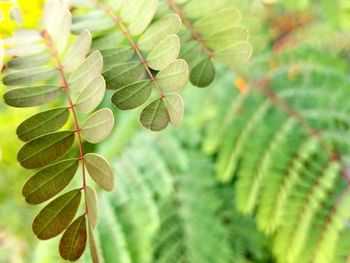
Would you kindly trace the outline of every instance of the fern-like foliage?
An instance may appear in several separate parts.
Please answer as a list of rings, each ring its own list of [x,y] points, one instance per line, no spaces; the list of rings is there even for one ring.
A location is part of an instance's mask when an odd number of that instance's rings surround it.
[[[285,52],[282,56],[261,56],[256,58],[248,71],[257,78],[249,81],[250,91],[237,94],[232,101],[227,98],[218,111],[217,118],[207,130],[207,137],[204,147],[205,152],[217,155],[217,174],[220,181],[227,182],[235,178],[236,204],[239,211],[256,215],[257,223],[260,229],[273,236],[273,252],[279,262],[343,262],[349,258],[349,245],[346,241],[349,237],[349,206],[350,194],[349,190],[350,178],[348,172],[349,144],[347,139],[349,135],[349,115],[347,65],[337,57],[306,48]],[[260,75],[270,69],[269,74]]]
[[[102,76],[103,60],[100,52],[94,52],[89,55],[91,43],[91,34],[85,30],[70,44],[71,15],[66,4],[58,0],[51,0],[46,3],[42,23],[42,30],[20,30],[12,37],[4,39],[5,55],[15,57],[7,63],[2,83],[12,88],[3,95],[7,105],[20,108],[46,105],[50,108],[29,118],[19,125],[16,135],[25,143],[18,153],[17,159],[25,169],[40,169],[31,176],[24,185],[22,193],[28,204],[40,204],[53,198],[67,187],[81,165],[82,185],[61,195],[48,203],[39,213],[33,221],[32,229],[37,237],[44,240],[52,238],[63,232],[59,248],[62,258],[72,261],[79,259],[85,249],[88,233],[92,255],[96,254],[93,245],[92,229],[96,227],[96,213],[97,203],[95,190],[86,184],[87,170],[94,181],[108,192],[113,189],[113,176],[111,167],[102,156],[84,151],[84,140],[91,143],[99,143],[111,134],[114,123],[113,113],[108,109],[101,109],[88,116],[84,115],[95,110],[101,102],[105,93],[105,82]],[[84,196],[84,208],[79,209],[82,196]],[[74,220],[78,211],[82,214]],[[86,224],[87,217],[90,222]]]
[[[183,60],[178,58],[180,50],[180,39],[176,34],[181,26],[181,19],[176,15],[170,15],[155,19],[154,16],[158,7],[158,0],[117,1],[87,1],[71,1],[72,5],[78,7],[73,19],[73,32],[79,33],[85,29],[89,29],[94,35],[93,49],[100,49],[105,61],[103,72],[108,89],[113,90],[112,103],[121,110],[128,110],[136,108],[147,102],[154,91],[156,99],[149,101],[142,111],[140,117],[140,121],[143,126],[154,131],[162,130],[170,123],[176,127],[181,123],[184,109],[183,100],[176,92],[180,90],[188,83],[188,64]]]
[[[180,57],[184,59],[188,62],[190,69],[190,80],[193,85],[200,87],[206,87],[212,82],[215,76],[215,68],[213,60],[220,62],[232,68],[247,62],[251,56],[252,52],[252,47],[249,41],[249,34],[248,29],[240,24],[241,16],[239,11],[230,3],[226,0],[210,1],[190,0],[186,1],[178,0],[164,0],[169,7],[177,14],[181,17],[185,28],[181,31],[180,36],[182,43]]]

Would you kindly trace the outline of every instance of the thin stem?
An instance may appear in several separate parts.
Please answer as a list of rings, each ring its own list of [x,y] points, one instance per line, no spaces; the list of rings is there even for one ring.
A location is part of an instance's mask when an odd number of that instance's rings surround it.
[[[96,0],[89,0],[97,7],[103,11],[113,19],[118,25],[125,36],[128,40],[131,46],[134,50],[137,55],[137,56],[141,63],[144,67],[150,79],[155,86],[159,93],[161,98],[164,98],[165,96],[162,90],[158,84],[155,77],[150,70],[147,65],[147,61],[145,59],[142,55],[140,50],[139,50],[137,45],[130,33],[119,17],[114,13],[112,9],[100,3]]]
[[[86,184],[85,163],[84,156],[84,152],[81,134],[81,131],[78,120],[74,105],[69,90],[69,86],[65,76],[63,67],[61,62],[59,58],[57,50],[50,36],[47,31],[41,31],[41,35],[48,47],[51,54],[55,61],[57,65],[57,70],[59,71],[65,93],[67,100],[68,106],[71,111],[73,118],[75,129],[75,133],[77,134],[79,150],[79,160],[81,160],[82,166],[82,181],[83,179],[82,187],[83,192],[84,190],[85,208],[85,213],[87,216],[88,212],[86,190],[87,182]]]
[[[207,55],[209,59],[213,57],[213,53],[207,48],[201,35],[197,32],[192,23],[187,17],[178,5],[176,4],[171,0],[165,0],[170,7],[175,11],[175,13],[179,15],[184,24],[190,32],[194,40],[196,40],[200,45],[202,49]]]

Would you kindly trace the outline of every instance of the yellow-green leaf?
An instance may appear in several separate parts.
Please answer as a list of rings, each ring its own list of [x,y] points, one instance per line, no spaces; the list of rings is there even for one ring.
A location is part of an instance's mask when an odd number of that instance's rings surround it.
[[[87,113],[93,111],[102,101],[105,94],[105,88],[106,84],[104,78],[100,75],[99,75],[81,91],[76,100],[75,105],[76,110],[80,112]]]
[[[131,22],[128,27],[130,34],[134,36],[139,35],[144,31],[152,20],[154,15],[157,10],[158,4],[158,0],[138,0],[139,3],[137,15]]]
[[[88,186],[87,185],[85,189],[86,193],[86,200],[88,211],[89,224],[94,228],[96,227],[98,218],[97,198],[97,196],[96,191],[92,188]]]
[[[44,240],[52,238],[56,236],[66,229],[70,223],[73,219],[76,213],[80,203],[81,197],[81,189],[75,189],[64,194],[52,201],[46,206],[42,209],[36,217],[33,222],[32,228],[35,235],[40,239]]]
[[[88,228],[88,232],[89,244],[90,252],[93,263],[98,263],[100,262],[99,258],[99,254],[97,249],[96,242],[94,236],[92,227],[89,224]]]
[[[244,41],[230,46],[224,49],[216,51],[214,54],[216,59],[223,63],[224,63],[232,67],[242,64],[246,63],[250,58],[252,54],[253,50],[251,44],[248,42]]]
[[[189,71],[188,66],[185,60],[179,59],[177,60],[176,60],[170,64],[164,69],[158,73],[156,78],[157,80],[158,85],[163,89],[165,89],[169,91],[174,91],[178,90],[182,88],[187,84],[189,76]]]
[[[178,127],[180,124],[183,118],[184,112],[184,103],[182,97],[177,94],[167,94],[165,100],[165,104],[168,111],[169,118],[170,122],[174,127]]]

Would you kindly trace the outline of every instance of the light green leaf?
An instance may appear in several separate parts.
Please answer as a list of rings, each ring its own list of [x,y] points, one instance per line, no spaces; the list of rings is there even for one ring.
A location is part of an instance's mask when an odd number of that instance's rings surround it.
[[[180,57],[186,61],[188,63],[190,70],[196,65],[204,58],[205,58],[205,54],[204,54],[200,45],[197,41],[189,41],[188,43],[184,43],[181,48],[180,55]]]
[[[4,99],[5,103],[11,106],[16,107],[29,107],[36,106],[52,102],[58,98],[61,94],[64,95],[62,87],[52,86],[39,86],[37,87],[30,87],[14,89],[9,91],[4,94]]]
[[[213,34],[207,37],[204,41],[205,45],[210,48],[210,49],[215,50],[223,49],[236,43],[247,40],[249,35],[248,30],[246,27],[240,26],[235,26],[229,28]]]
[[[168,111],[170,122],[174,127],[178,127],[182,121],[184,113],[184,103],[182,97],[177,94],[167,94],[165,100],[165,104]]]
[[[103,59],[101,54],[99,51],[95,51],[85,59],[83,63],[72,73],[69,79],[69,88],[73,89],[74,90],[79,91],[86,87],[86,86],[98,76],[102,73],[103,65]]]
[[[102,54],[103,50],[114,49],[122,43],[125,38],[125,36],[122,32],[118,31],[114,32],[111,32],[105,35],[104,35],[94,38],[94,40],[92,44],[92,49],[95,50],[101,50],[101,52]],[[115,23],[114,21],[114,25],[115,27]]]
[[[99,75],[81,91],[76,100],[75,105],[76,110],[81,111],[79,112],[87,113],[93,111],[102,101],[105,94],[105,88],[106,84],[104,78],[100,75]]]
[[[128,62],[126,63],[118,64],[109,69],[105,72],[103,74],[104,78],[105,76],[106,84],[108,89],[119,89],[136,81],[137,81],[144,76],[145,72],[144,66],[138,62]]]
[[[139,5],[139,11],[137,12],[137,16],[132,20],[128,27],[130,34],[134,36],[139,35],[146,29],[152,20],[157,10],[158,6],[158,0],[139,0],[139,2],[143,2]]]
[[[233,8],[228,8],[230,9],[226,9],[215,12],[209,16],[204,17],[196,22],[194,23],[194,27],[201,35],[205,37],[210,35],[219,30],[218,29],[221,31],[238,24],[240,22],[241,18],[239,11]]]
[[[76,172],[78,167],[79,161],[78,159],[69,159],[56,163],[41,170],[37,172],[32,176],[28,179],[23,187],[22,194],[25,198],[26,202],[33,204],[38,204],[43,202],[49,199],[57,194],[65,188],[73,178]]]
[[[11,71],[10,73],[6,74],[4,78],[3,79],[3,83],[8,86],[17,86],[30,84],[41,81],[47,80],[51,78],[55,73],[58,74],[57,70],[56,69],[48,68],[31,68],[31,69],[16,71]]]
[[[170,64],[164,69],[158,73],[156,77],[158,85],[163,89],[165,89],[169,91],[173,91],[178,90],[182,88],[187,84],[189,76],[189,71],[188,66],[185,60],[179,59],[177,60],[176,60]]]
[[[115,25],[115,21],[108,16],[109,17],[105,17],[94,19],[92,19],[88,18],[77,21],[72,25],[72,29],[71,31],[76,34],[80,33],[84,30],[88,30],[92,33],[104,31],[113,28]]]
[[[31,169],[42,167],[49,164],[58,159],[67,153],[70,149],[74,141],[74,132],[70,131],[62,131],[44,135],[26,143],[20,150],[18,153],[17,158],[20,163],[24,168]]]
[[[83,215],[73,221],[73,222],[67,229],[62,236],[60,240],[59,249],[61,257],[66,260],[72,261],[76,261],[81,257],[84,252],[86,246],[87,238],[86,217]]]
[[[91,47],[92,40],[92,36],[88,30],[84,30],[73,43],[68,50],[63,62],[63,66],[66,72],[70,72],[75,70],[82,63],[89,52]]]
[[[114,119],[112,111],[106,108],[105,108],[98,111],[93,114],[82,124],[81,129],[81,134],[84,138],[86,140],[91,143],[98,143],[107,138],[111,133],[113,129],[114,125]]]
[[[151,81],[147,80],[143,80],[139,81],[123,87],[117,90],[114,94],[111,99],[113,104],[117,107],[122,110],[126,110],[133,109],[141,105],[148,99],[151,94],[152,88],[153,83]]]
[[[203,17],[214,12],[219,9],[226,6],[227,0],[204,1],[202,1],[204,0],[191,0],[193,1],[188,1],[188,2],[183,9],[185,14],[190,18],[196,18]]]
[[[125,47],[111,48],[101,50],[101,53],[103,57],[104,65],[105,68],[110,68],[111,65],[119,64],[132,58],[134,54],[135,53],[133,48],[128,46]]]
[[[89,153],[84,156],[86,167],[92,179],[101,187],[107,191],[112,191],[114,186],[114,178],[112,169],[110,165],[106,159],[99,155],[93,153]]]
[[[166,38],[170,35],[175,34],[180,30],[181,26],[181,20],[179,16],[175,14],[171,14],[163,17],[151,25],[141,37],[138,42],[138,46],[140,50],[144,50],[146,51],[151,50],[161,41]]]
[[[3,41],[5,45],[20,45],[33,43],[37,43],[42,39],[39,31],[37,30],[20,29],[15,32],[13,36],[7,38]]]
[[[46,50],[47,48],[45,44],[37,43],[33,43],[29,44],[24,44],[7,48],[4,53],[5,53],[6,56],[16,57],[25,56],[35,55],[42,52]]]
[[[19,125],[16,132],[18,137],[23,141],[28,141],[33,139],[44,134],[56,131],[65,125],[68,119],[69,115],[69,108],[57,108],[41,112],[29,118],[23,122]]]
[[[86,193],[86,199],[88,211],[89,224],[94,228],[96,227],[97,223],[98,216],[97,197],[96,191],[92,188],[88,186],[87,185],[85,189]]]
[[[66,229],[70,223],[73,219],[76,213],[80,203],[81,197],[81,189],[75,189],[64,194],[52,201],[46,206],[42,209],[36,217],[33,222],[32,228],[34,233],[39,239],[46,240],[52,238],[56,236]]]
[[[147,65],[153,69],[156,70],[161,70],[163,69],[176,59],[179,54],[180,48],[180,41],[178,36],[174,34],[163,40],[157,45],[154,48],[150,53],[147,58]]]
[[[169,121],[170,121],[168,112],[165,103],[165,99],[163,98],[158,98],[145,107],[141,113],[140,117],[140,121],[141,123],[144,127],[153,131],[159,131],[163,129],[168,125]]]
[[[221,50],[216,51],[214,54],[215,58],[221,62],[233,67],[242,64],[246,63],[250,58],[252,54],[253,50],[251,44],[248,42],[244,41],[233,45]]]
[[[88,227],[88,232],[89,244],[90,252],[93,263],[98,263],[100,262],[98,250],[96,244],[95,238],[94,237],[93,230],[89,224]]]
[[[52,57],[48,54],[46,52],[44,53],[29,56],[19,57],[11,59],[7,64],[7,66],[11,69],[17,69],[17,70],[29,68],[42,66],[50,61]]]
[[[205,87],[209,85],[213,80],[215,76],[215,69],[211,59],[207,58],[205,58],[195,66],[193,68],[190,73],[190,80],[192,84],[198,87]]]

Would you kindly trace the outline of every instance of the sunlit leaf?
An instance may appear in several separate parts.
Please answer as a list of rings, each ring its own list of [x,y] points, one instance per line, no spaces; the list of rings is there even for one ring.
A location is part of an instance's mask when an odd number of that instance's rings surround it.
[[[199,63],[191,70],[190,77],[191,82],[195,85],[199,87],[205,87],[209,85],[213,80],[215,76],[215,69],[211,59],[206,58]]]
[[[98,263],[100,262],[99,258],[99,254],[97,249],[96,242],[94,236],[92,227],[89,224],[88,227],[88,234],[89,244],[90,252],[92,259],[93,263]]]
[[[166,39],[162,40],[159,44],[155,46],[149,54],[147,58],[147,65],[153,69],[156,70],[161,70],[163,69],[176,59],[179,54],[180,48],[180,41],[178,36],[174,34],[169,36]]]
[[[51,78],[55,73],[59,74],[58,73],[56,69],[48,68],[31,68],[31,69],[16,71],[12,71],[4,76],[3,81],[4,84],[8,86],[17,86],[30,84],[41,81],[47,80]]]
[[[84,30],[70,47],[66,54],[63,62],[63,66],[66,72],[70,72],[76,69],[83,62],[91,47],[92,39],[91,35],[88,30]]]
[[[46,51],[46,47],[44,44],[38,43],[33,43],[31,44],[24,44],[7,48],[6,48],[4,53],[5,53],[6,56],[26,56],[35,55],[44,51],[45,49]]]
[[[225,48],[239,42],[244,41],[248,39],[248,30],[246,27],[240,26],[235,26],[228,28],[217,33],[214,33],[204,40],[205,45],[211,49],[216,50],[224,49]]]
[[[62,236],[60,240],[59,248],[60,254],[63,259],[71,261],[75,261],[79,259],[83,253],[85,249],[87,240],[87,235],[86,218],[84,214],[73,221],[71,225],[67,229]]]
[[[105,108],[98,111],[93,114],[82,124],[81,129],[81,133],[85,140],[86,140],[91,143],[96,143],[100,142],[108,137],[112,131],[112,130],[114,126],[114,119],[113,114],[111,110]]]
[[[31,169],[42,167],[49,164],[58,159],[67,153],[70,149],[74,141],[74,132],[70,131],[63,131],[47,134],[30,141],[23,146],[18,153],[17,158],[20,163],[24,168]]]
[[[113,104],[120,109],[125,110],[133,109],[141,105],[148,99],[151,94],[152,88],[153,83],[151,81],[147,80],[142,80],[140,81],[139,81],[123,87],[117,90],[114,94],[111,99]]]
[[[149,105],[145,107],[141,113],[140,117],[140,121],[141,123],[144,127],[153,131],[159,131],[163,129],[168,125],[169,121],[170,121],[168,112],[165,103],[165,99],[163,98],[159,98],[150,103]]]
[[[86,193],[86,200],[88,211],[89,224],[94,228],[96,227],[98,218],[97,197],[96,191],[92,188],[88,186],[87,185],[85,189]]]
[[[69,108],[56,108],[39,113],[29,118],[19,125],[17,129],[17,134],[19,138],[23,141],[28,141],[33,139],[44,134],[56,131],[65,125],[68,119],[69,115]]]
[[[228,0],[220,0],[210,1],[196,0],[192,0],[187,3],[183,9],[187,16],[191,18],[196,18],[204,16],[208,14],[210,14],[215,10],[216,10],[225,6]]]
[[[184,112],[184,103],[182,97],[177,94],[167,94],[166,96],[165,103],[168,113],[170,122],[174,127],[178,127],[180,124],[183,118]]]
[[[250,43],[248,42],[241,42],[236,44],[235,44],[224,49],[216,51],[215,54],[215,58],[223,63],[224,63],[233,67],[242,64],[246,63],[248,61],[252,54],[252,47]]]
[[[140,0],[138,1],[143,3],[139,5],[139,11],[137,12],[137,16],[133,19],[128,28],[131,35],[140,35],[147,27],[151,21],[157,9],[158,5],[158,0]]]
[[[33,204],[38,204],[43,202],[49,199],[54,196],[65,188],[73,178],[75,174],[78,167],[79,161],[78,159],[69,159],[56,163],[41,170],[36,173],[28,179],[23,187],[22,194],[25,198],[26,202]]]
[[[101,54],[99,51],[95,51],[95,52],[88,56],[84,61],[71,75],[69,79],[69,87],[74,90],[80,91],[81,90],[85,87],[98,76],[102,73],[103,65],[103,59]]]
[[[35,235],[40,239],[44,240],[52,238],[56,236],[66,229],[70,223],[73,219],[76,213],[80,203],[81,197],[81,189],[75,189],[64,194],[52,201],[46,206],[42,209],[36,217],[33,222],[32,228]]]
[[[90,153],[84,156],[85,161],[86,163],[86,167],[92,179],[101,187],[107,191],[112,191],[114,186],[114,178],[112,169],[108,161],[101,156],[96,154]]]
[[[178,90],[182,88],[187,84],[189,76],[189,70],[186,61],[179,59],[180,60],[176,60],[170,64],[164,69],[158,73],[156,78],[159,86],[169,91],[173,91]]]
[[[52,102],[58,98],[63,93],[63,89],[61,87],[53,86],[40,86],[36,87],[30,87],[14,89],[9,91],[4,94],[4,101],[9,105],[15,107],[29,107],[36,106]]]
[[[140,50],[151,50],[162,40],[166,38],[170,35],[177,33],[180,30],[181,26],[181,20],[178,15],[172,14],[163,17],[151,25],[141,37],[138,42],[138,46]]]
[[[44,53],[28,56],[19,57],[11,59],[7,64],[7,66],[11,69],[24,69],[30,67],[37,67],[42,66],[50,61],[52,57],[48,54],[46,52],[42,52]]]
[[[100,75],[97,77],[82,90],[78,96],[75,103],[75,108],[79,111],[85,113],[87,113],[93,111],[102,101],[105,94],[105,82],[104,78]]]

